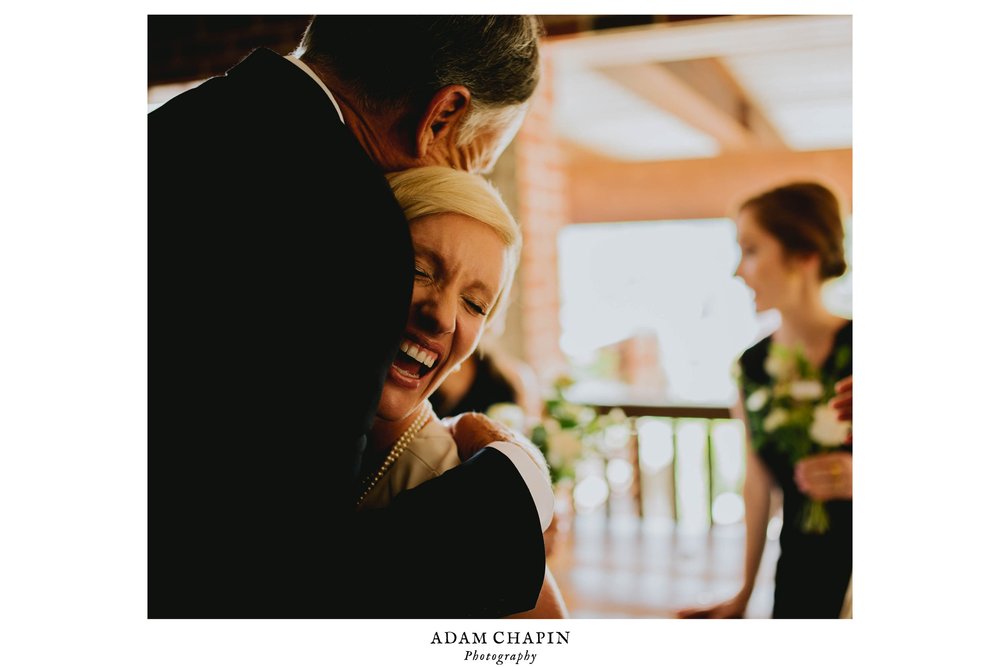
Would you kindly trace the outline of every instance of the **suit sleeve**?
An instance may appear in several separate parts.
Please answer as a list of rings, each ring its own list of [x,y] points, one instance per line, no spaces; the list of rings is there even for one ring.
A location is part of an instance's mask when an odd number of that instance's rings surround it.
[[[500,452],[487,447],[465,464],[398,496],[388,508],[354,514],[348,534],[355,547],[346,557],[344,566],[358,574],[361,586],[345,585],[336,605],[335,613],[365,617],[446,618],[488,618],[508,615],[534,608],[543,581],[545,561],[541,530],[530,493],[510,460]]]

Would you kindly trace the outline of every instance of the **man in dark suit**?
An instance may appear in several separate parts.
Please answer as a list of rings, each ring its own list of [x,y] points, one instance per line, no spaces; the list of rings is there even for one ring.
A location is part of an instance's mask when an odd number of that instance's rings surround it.
[[[385,376],[405,326],[413,280],[413,254],[406,222],[382,173],[434,163],[478,172],[489,168],[517,130],[538,79],[538,22],[532,17],[339,16],[314,18],[295,57],[258,49],[226,73],[168,102],[149,116],[149,210],[153,284],[153,417],[149,446],[149,617],[484,617],[505,615],[534,607],[545,567],[541,534],[551,517],[552,500],[543,463],[509,433],[483,420],[460,421],[454,435],[469,458],[462,466],[401,496],[389,509],[355,513],[359,461]]]

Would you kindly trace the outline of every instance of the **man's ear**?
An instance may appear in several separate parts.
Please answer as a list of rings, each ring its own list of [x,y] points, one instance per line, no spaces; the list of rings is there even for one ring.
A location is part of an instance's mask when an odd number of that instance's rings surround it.
[[[461,121],[469,110],[471,94],[467,87],[459,85],[449,85],[437,91],[429,102],[418,123],[416,140],[417,157],[421,159],[436,149],[440,149],[455,139]]]

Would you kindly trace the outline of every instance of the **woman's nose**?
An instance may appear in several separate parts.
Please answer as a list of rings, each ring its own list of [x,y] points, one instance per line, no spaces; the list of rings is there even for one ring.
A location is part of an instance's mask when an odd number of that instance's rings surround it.
[[[429,292],[418,301],[416,311],[419,326],[428,331],[435,334],[443,334],[452,332],[455,328],[456,314],[455,300],[440,292]]]

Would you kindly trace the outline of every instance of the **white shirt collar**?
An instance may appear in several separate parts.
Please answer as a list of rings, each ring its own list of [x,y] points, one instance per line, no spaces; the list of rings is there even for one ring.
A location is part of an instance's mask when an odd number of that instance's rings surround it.
[[[303,62],[298,58],[292,55],[288,55],[284,57],[296,65],[310,76],[323,90],[333,104],[342,123],[346,123],[342,112],[337,102],[332,93],[326,85],[307,64]]]

